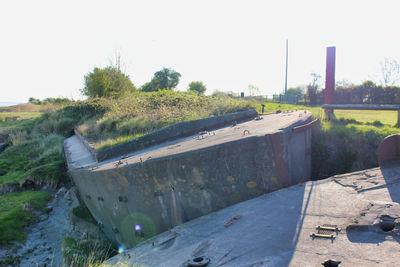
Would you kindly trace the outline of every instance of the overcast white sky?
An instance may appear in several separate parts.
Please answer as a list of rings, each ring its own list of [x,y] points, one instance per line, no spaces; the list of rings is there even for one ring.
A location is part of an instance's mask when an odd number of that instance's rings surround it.
[[[322,0],[308,1],[203,0],[117,1],[55,1],[12,1],[0,0],[0,101],[26,102],[29,97],[41,98],[62,96],[76,99],[81,97],[79,91],[83,86],[83,76],[94,68],[106,66],[116,50],[120,51],[127,66],[126,71],[134,83],[138,87],[151,79],[152,75],[163,67],[170,67],[183,74],[178,89],[184,91],[192,80],[202,80],[208,88],[207,93],[211,93],[216,89],[235,92],[246,91],[249,84],[257,85],[264,94],[280,93],[284,87],[285,63],[285,40],[289,39],[289,87],[306,84],[311,80],[310,73],[314,72],[325,76],[326,46],[336,46],[336,80],[346,79],[355,83],[370,79],[379,80],[380,62],[386,57],[400,60],[399,1],[326,1]]]

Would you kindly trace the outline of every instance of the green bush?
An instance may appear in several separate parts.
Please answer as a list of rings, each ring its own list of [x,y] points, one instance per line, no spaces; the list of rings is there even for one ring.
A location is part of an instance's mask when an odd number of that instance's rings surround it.
[[[99,97],[110,97],[115,98],[125,94],[137,90],[129,78],[129,76],[121,72],[120,69],[108,66],[110,67],[102,68],[94,68],[93,72],[88,73],[84,78],[85,82],[85,86],[82,90],[82,93],[90,98]]]
[[[73,129],[75,124],[76,124],[76,120],[73,119],[69,117],[64,117],[66,118],[62,118],[57,122],[55,124],[55,132],[62,135],[66,136],[71,133]]]

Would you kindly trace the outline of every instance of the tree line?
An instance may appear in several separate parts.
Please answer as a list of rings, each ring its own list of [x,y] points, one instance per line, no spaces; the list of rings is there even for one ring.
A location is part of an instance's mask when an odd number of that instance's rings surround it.
[[[373,81],[368,80],[359,85],[354,85],[338,86],[335,88],[334,97],[335,104],[400,104],[400,87],[392,85],[388,86],[375,84]],[[307,90],[303,96],[303,100],[308,103],[312,105],[317,105],[324,104],[324,89],[317,90],[313,86],[307,86]]]
[[[84,88],[81,90],[82,94],[90,98],[97,97],[104,97],[117,98],[127,93],[136,91],[137,90],[147,92],[153,92],[161,90],[172,90],[176,88],[180,81],[181,74],[170,68],[163,68],[162,70],[155,72],[151,80],[137,89],[129,77],[129,76],[122,72],[118,64],[117,66],[108,66],[104,68],[96,68],[84,76]],[[201,81],[193,81],[188,85],[188,90],[196,92],[203,95],[207,88]]]

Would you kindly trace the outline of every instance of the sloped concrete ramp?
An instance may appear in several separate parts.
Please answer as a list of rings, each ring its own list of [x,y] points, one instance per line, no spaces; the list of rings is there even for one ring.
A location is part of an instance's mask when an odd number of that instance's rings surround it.
[[[208,267],[227,266],[320,266],[328,260],[340,261],[342,266],[399,266],[400,243],[400,165],[382,169],[378,168],[337,176],[320,181],[308,182],[270,193],[226,208],[175,227],[107,261],[103,266],[197,266],[188,264],[194,259],[209,259]],[[336,225],[341,231],[333,231],[334,238],[319,238],[311,235],[318,232],[316,227],[325,224]]]

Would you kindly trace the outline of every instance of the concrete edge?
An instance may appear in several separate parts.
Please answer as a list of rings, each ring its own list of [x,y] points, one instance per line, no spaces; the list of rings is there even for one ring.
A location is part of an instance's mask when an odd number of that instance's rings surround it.
[[[92,147],[84,136],[75,128],[74,127],[74,132],[76,136],[77,136],[80,141],[90,153],[95,159],[97,161],[98,161],[97,156],[97,151]]]

